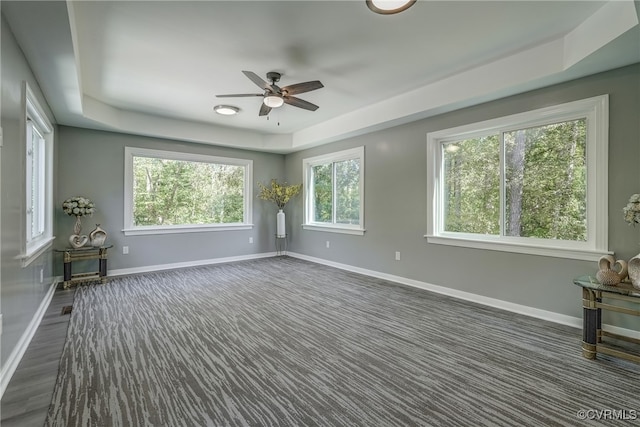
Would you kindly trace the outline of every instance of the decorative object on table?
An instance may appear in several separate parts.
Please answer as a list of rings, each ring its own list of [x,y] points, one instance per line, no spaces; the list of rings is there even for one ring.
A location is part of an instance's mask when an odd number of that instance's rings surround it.
[[[599,267],[599,271],[596,274],[596,278],[601,284],[613,286],[618,284],[624,280],[627,276],[628,268],[627,262],[623,260],[616,260],[612,255],[605,255],[600,258],[598,263]]]
[[[270,201],[274,203],[278,206],[279,210],[277,214],[276,231],[276,238],[286,238],[286,229],[285,214],[283,211],[284,206],[294,197],[299,194],[302,188],[302,184],[294,185],[289,185],[285,182],[282,184],[278,184],[277,180],[272,179],[269,188],[258,181],[260,192],[258,196],[260,199]]]
[[[640,194],[632,194],[630,197],[627,205],[623,209],[624,217],[625,221],[631,225],[635,226],[636,224],[640,224]],[[628,262],[628,275],[634,287],[635,288],[640,290],[640,254],[638,254]]]
[[[91,216],[95,211],[95,206],[93,202],[85,197],[77,196],[65,200],[62,205],[63,211],[70,216],[76,216],[76,221],[74,227],[74,233],[69,238],[69,242],[72,247],[77,249],[85,245],[89,241],[89,237],[86,235],[81,235],[82,226],[81,217],[86,216]]]
[[[640,194],[633,194],[630,198],[628,203],[623,209],[624,217],[625,221],[631,225],[635,226],[636,224],[640,224]]]
[[[640,290],[640,253],[634,257],[628,262],[628,276],[631,281],[634,288]]]
[[[101,228],[100,224],[96,224],[96,227],[89,235],[91,247],[103,247],[106,240],[107,235],[106,231]]]

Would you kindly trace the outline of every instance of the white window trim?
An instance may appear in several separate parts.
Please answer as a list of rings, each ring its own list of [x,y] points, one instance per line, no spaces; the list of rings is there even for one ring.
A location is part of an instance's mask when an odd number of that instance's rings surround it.
[[[467,125],[433,132],[427,134],[427,211],[430,216],[427,222],[427,239],[428,243],[556,257],[593,261],[597,261],[603,254],[612,254],[608,249],[608,133],[609,127],[608,108],[608,94]],[[587,241],[580,242],[501,236],[494,236],[447,232],[443,230],[444,214],[441,201],[443,178],[441,147],[443,143],[516,128],[530,127],[570,120],[587,117],[587,140],[586,144],[587,160],[587,224],[588,230]]]
[[[23,217],[23,223],[21,253],[18,257],[23,268],[29,265],[51,247],[54,239],[53,232],[53,150],[54,138],[53,127],[26,81],[23,81],[22,100],[22,115],[21,138],[24,143],[23,157],[24,161],[23,190],[25,209]],[[43,134],[45,142],[44,201],[44,232],[36,238],[31,240],[27,235],[29,227],[27,219],[27,210],[30,203],[29,198],[27,171],[27,154],[30,144],[27,140],[28,133],[27,129],[29,121],[35,123]]]
[[[253,228],[252,220],[253,206],[253,161],[248,159],[242,159],[178,152],[131,147],[125,147],[124,205],[124,227],[123,231],[126,236],[141,235],[186,233],[216,231],[246,230]],[[133,160],[134,156],[150,157],[182,161],[203,162],[243,166],[245,171],[244,178],[245,182],[244,195],[244,217],[242,223],[219,224],[201,224],[158,226],[135,226],[133,222]]]
[[[303,180],[304,202],[304,216],[305,222],[301,227],[306,230],[338,233],[357,235],[363,235],[366,230],[364,227],[364,171],[365,167],[364,146],[354,148],[303,159]],[[347,160],[360,159],[359,184],[360,203],[359,210],[359,214],[360,224],[355,225],[351,224],[331,224],[316,222],[312,220],[313,208],[313,199],[310,187],[312,183],[312,167],[328,163]]]

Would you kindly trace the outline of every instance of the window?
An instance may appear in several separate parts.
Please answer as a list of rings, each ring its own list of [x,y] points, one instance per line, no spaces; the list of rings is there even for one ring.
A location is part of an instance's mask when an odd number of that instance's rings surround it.
[[[43,133],[33,121],[29,120],[27,123],[27,159],[26,163],[27,175],[27,190],[28,196],[27,211],[27,241],[31,242],[38,239],[45,231],[45,217],[46,213],[45,206],[46,199],[45,195],[46,153],[46,147]]]
[[[427,134],[428,168],[428,211],[431,215],[428,222],[427,240],[433,243],[591,260],[596,260],[607,251],[607,204],[608,96],[597,97]]]
[[[364,231],[364,146],[352,149],[306,159],[303,161],[305,208],[305,223],[302,228],[309,229],[362,235]]]
[[[248,229],[252,227],[252,160],[217,157],[175,152],[125,147],[125,235]]]
[[[25,225],[22,262],[24,268],[50,247],[52,242],[53,198],[52,176],[53,172],[53,128],[35,97],[25,81],[23,84],[25,159]]]

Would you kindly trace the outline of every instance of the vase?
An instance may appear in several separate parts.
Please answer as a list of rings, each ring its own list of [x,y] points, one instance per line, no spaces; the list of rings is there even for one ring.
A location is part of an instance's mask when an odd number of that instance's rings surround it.
[[[74,225],[74,234],[79,236],[82,229],[82,225],[80,216],[76,216],[76,221]]]
[[[628,269],[628,275],[631,281],[634,288],[640,290],[640,254],[638,254],[629,261],[627,265]]]
[[[91,247],[102,247],[104,244],[106,240],[107,234],[100,226],[100,224],[96,224],[96,227],[89,235]]]
[[[276,216],[277,218],[276,238],[285,238],[286,236],[285,218],[285,214],[282,209],[279,209],[279,210]]]
[[[74,230],[73,228],[74,233],[69,238],[69,242],[72,247],[76,249],[80,248],[86,244],[89,240],[88,236],[84,235],[80,235],[82,229],[82,225],[81,221],[80,216],[76,216],[76,221],[74,225]]]

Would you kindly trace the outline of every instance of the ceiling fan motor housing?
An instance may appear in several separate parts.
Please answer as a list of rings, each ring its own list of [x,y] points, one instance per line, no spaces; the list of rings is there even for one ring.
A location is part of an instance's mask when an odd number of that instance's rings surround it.
[[[271,71],[273,72],[268,72],[267,75],[268,80],[273,81],[271,82],[275,83],[279,81],[281,77],[281,73],[275,72]]]

